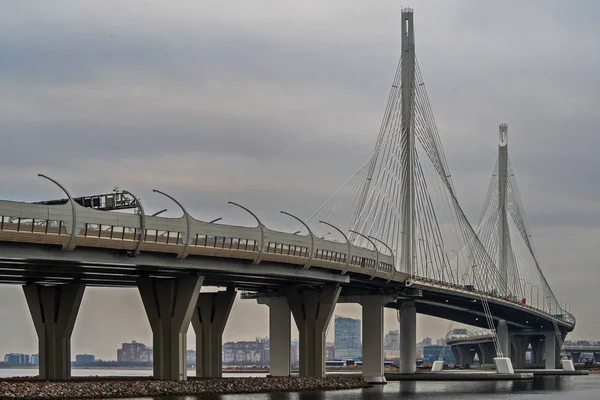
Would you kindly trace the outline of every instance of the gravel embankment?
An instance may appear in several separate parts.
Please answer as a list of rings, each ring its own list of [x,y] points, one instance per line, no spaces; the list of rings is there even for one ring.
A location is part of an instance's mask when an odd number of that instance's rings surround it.
[[[32,379],[25,381],[20,379],[0,381],[0,399],[90,399],[197,395],[220,394],[253,393],[337,390],[371,387],[358,378],[336,377],[316,378],[284,377],[270,377],[268,378],[233,378],[211,379],[191,379],[187,381],[164,381],[149,379],[93,379],[51,382]]]

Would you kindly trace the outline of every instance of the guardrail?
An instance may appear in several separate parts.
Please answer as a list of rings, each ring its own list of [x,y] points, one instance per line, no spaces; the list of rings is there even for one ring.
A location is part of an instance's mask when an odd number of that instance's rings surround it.
[[[256,265],[262,261],[270,261],[301,265],[305,268],[316,267],[336,269],[342,273],[351,272],[368,275],[372,279],[376,277],[392,280],[396,272],[393,265],[394,257],[379,251],[376,246],[373,250],[346,243],[335,242],[308,235],[301,235],[270,230],[257,218],[258,226],[249,227],[210,223],[195,219],[184,210],[184,216],[177,218],[133,214],[111,211],[100,211],[83,207],[78,204],[46,205],[0,200],[0,241],[9,241],[61,245],[63,250],[71,251],[78,247],[116,248],[131,251],[133,255],[141,252],[154,252],[173,253],[182,258],[192,255],[227,257],[252,260]]]

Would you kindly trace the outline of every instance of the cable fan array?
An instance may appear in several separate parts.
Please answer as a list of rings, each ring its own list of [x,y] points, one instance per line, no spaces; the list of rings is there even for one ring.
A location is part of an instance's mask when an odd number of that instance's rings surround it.
[[[506,154],[507,159],[505,212],[507,221],[503,221],[502,204],[502,198],[500,194],[500,180],[499,161],[497,160],[487,193],[486,198],[477,229],[478,236],[489,254],[500,258],[503,237],[507,254],[506,261],[508,295],[512,296],[518,299],[525,299],[526,303],[551,314],[560,314],[564,312],[562,304],[558,301],[541,271],[528,225],[525,218],[524,209],[513,169],[510,160]],[[502,235],[502,223],[506,224],[506,233]]]
[[[367,162],[306,220],[309,227],[320,236],[336,235],[319,221],[325,221],[348,233],[349,240],[358,246],[372,247],[371,243],[361,235],[374,238],[387,245],[394,253],[397,271],[409,271],[402,261],[403,225],[403,213],[408,186],[408,151],[413,151],[414,191],[414,227],[412,275],[417,278],[457,285],[470,285],[480,291],[506,290],[506,284],[501,278],[494,262],[472,228],[458,202],[420,69],[416,62],[414,82],[401,82],[401,61],[393,82],[374,152]],[[410,85],[412,92],[411,121],[402,121],[402,84]],[[415,144],[412,150],[406,145],[410,128],[414,132]],[[380,252],[390,253],[386,246],[381,245]]]

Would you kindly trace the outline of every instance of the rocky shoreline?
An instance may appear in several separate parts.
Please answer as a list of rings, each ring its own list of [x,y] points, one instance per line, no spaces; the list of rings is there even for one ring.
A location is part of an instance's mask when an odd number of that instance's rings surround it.
[[[44,381],[33,379],[7,379],[0,381],[0,399],[94,399],[148,397],[228,394],[315,391],[354,389],[371,387],[359,378],[343,377],[310,378],[294,377],[229,378],[211,379],[190,379],[186,381],[165,381],[150,379],[129,379],[103,377],[99,379],[90,378],[65,381]]]

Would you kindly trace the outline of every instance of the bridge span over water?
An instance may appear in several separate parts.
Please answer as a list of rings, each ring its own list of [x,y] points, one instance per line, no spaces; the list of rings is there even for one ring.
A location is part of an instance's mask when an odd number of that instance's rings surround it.
[[[63,190],[66,200],[34,203],[0,200],[0,282],[22,285],[39,339],[40,375],[51,380],[70,377],[70,337],[86,286],[137,286],[153,331],[154,376],[163,379],[186,379],[186,332],[191,322],[196,333],[197,375],[205,377],[221,376],[221,336],[238,290],[270,308],[271,375],[290,375],[290,328],[292,316],[300,334],[300,376],[321,376],[325,373],[324,352],[326,330],[337,302],[360,302],[363,312],[363,374],[366,381],[383,383],[383,307],[397,308],[400,321],[400,372],[415,372],[417,312],[491,330],[494,342],[493,357],[511,356],[517,365],[524,351],[511,352],[512,347],[522,348],[519,336],[544,337],[543,350],[546,368],[557,366],[561,341],[576,324],[566,305],[557,300],[544,277],[535,254],[507,154],[507,126],[501,125],[498,163],[478,227],[473,229],[459,204],[415,55],[413,11],[405,8],[402,13],[402,54],[373,154],[362,167],[308,218],[302,219],[282,211],[282,217],[294,219],[299,226],[295,232],[272,231],[254,212],[237,203],[230,204],[255,218],[257,226],[247,227],[194,219],[176,198],[159,190],[183,211],[179,219],[146,214],[138,197],[126,191],[118,193],[136,206],[134,214],[113,210],[73,197],[65,186],[43,175]],[[215,293],[199,293],[202,285],[227,288]]]

